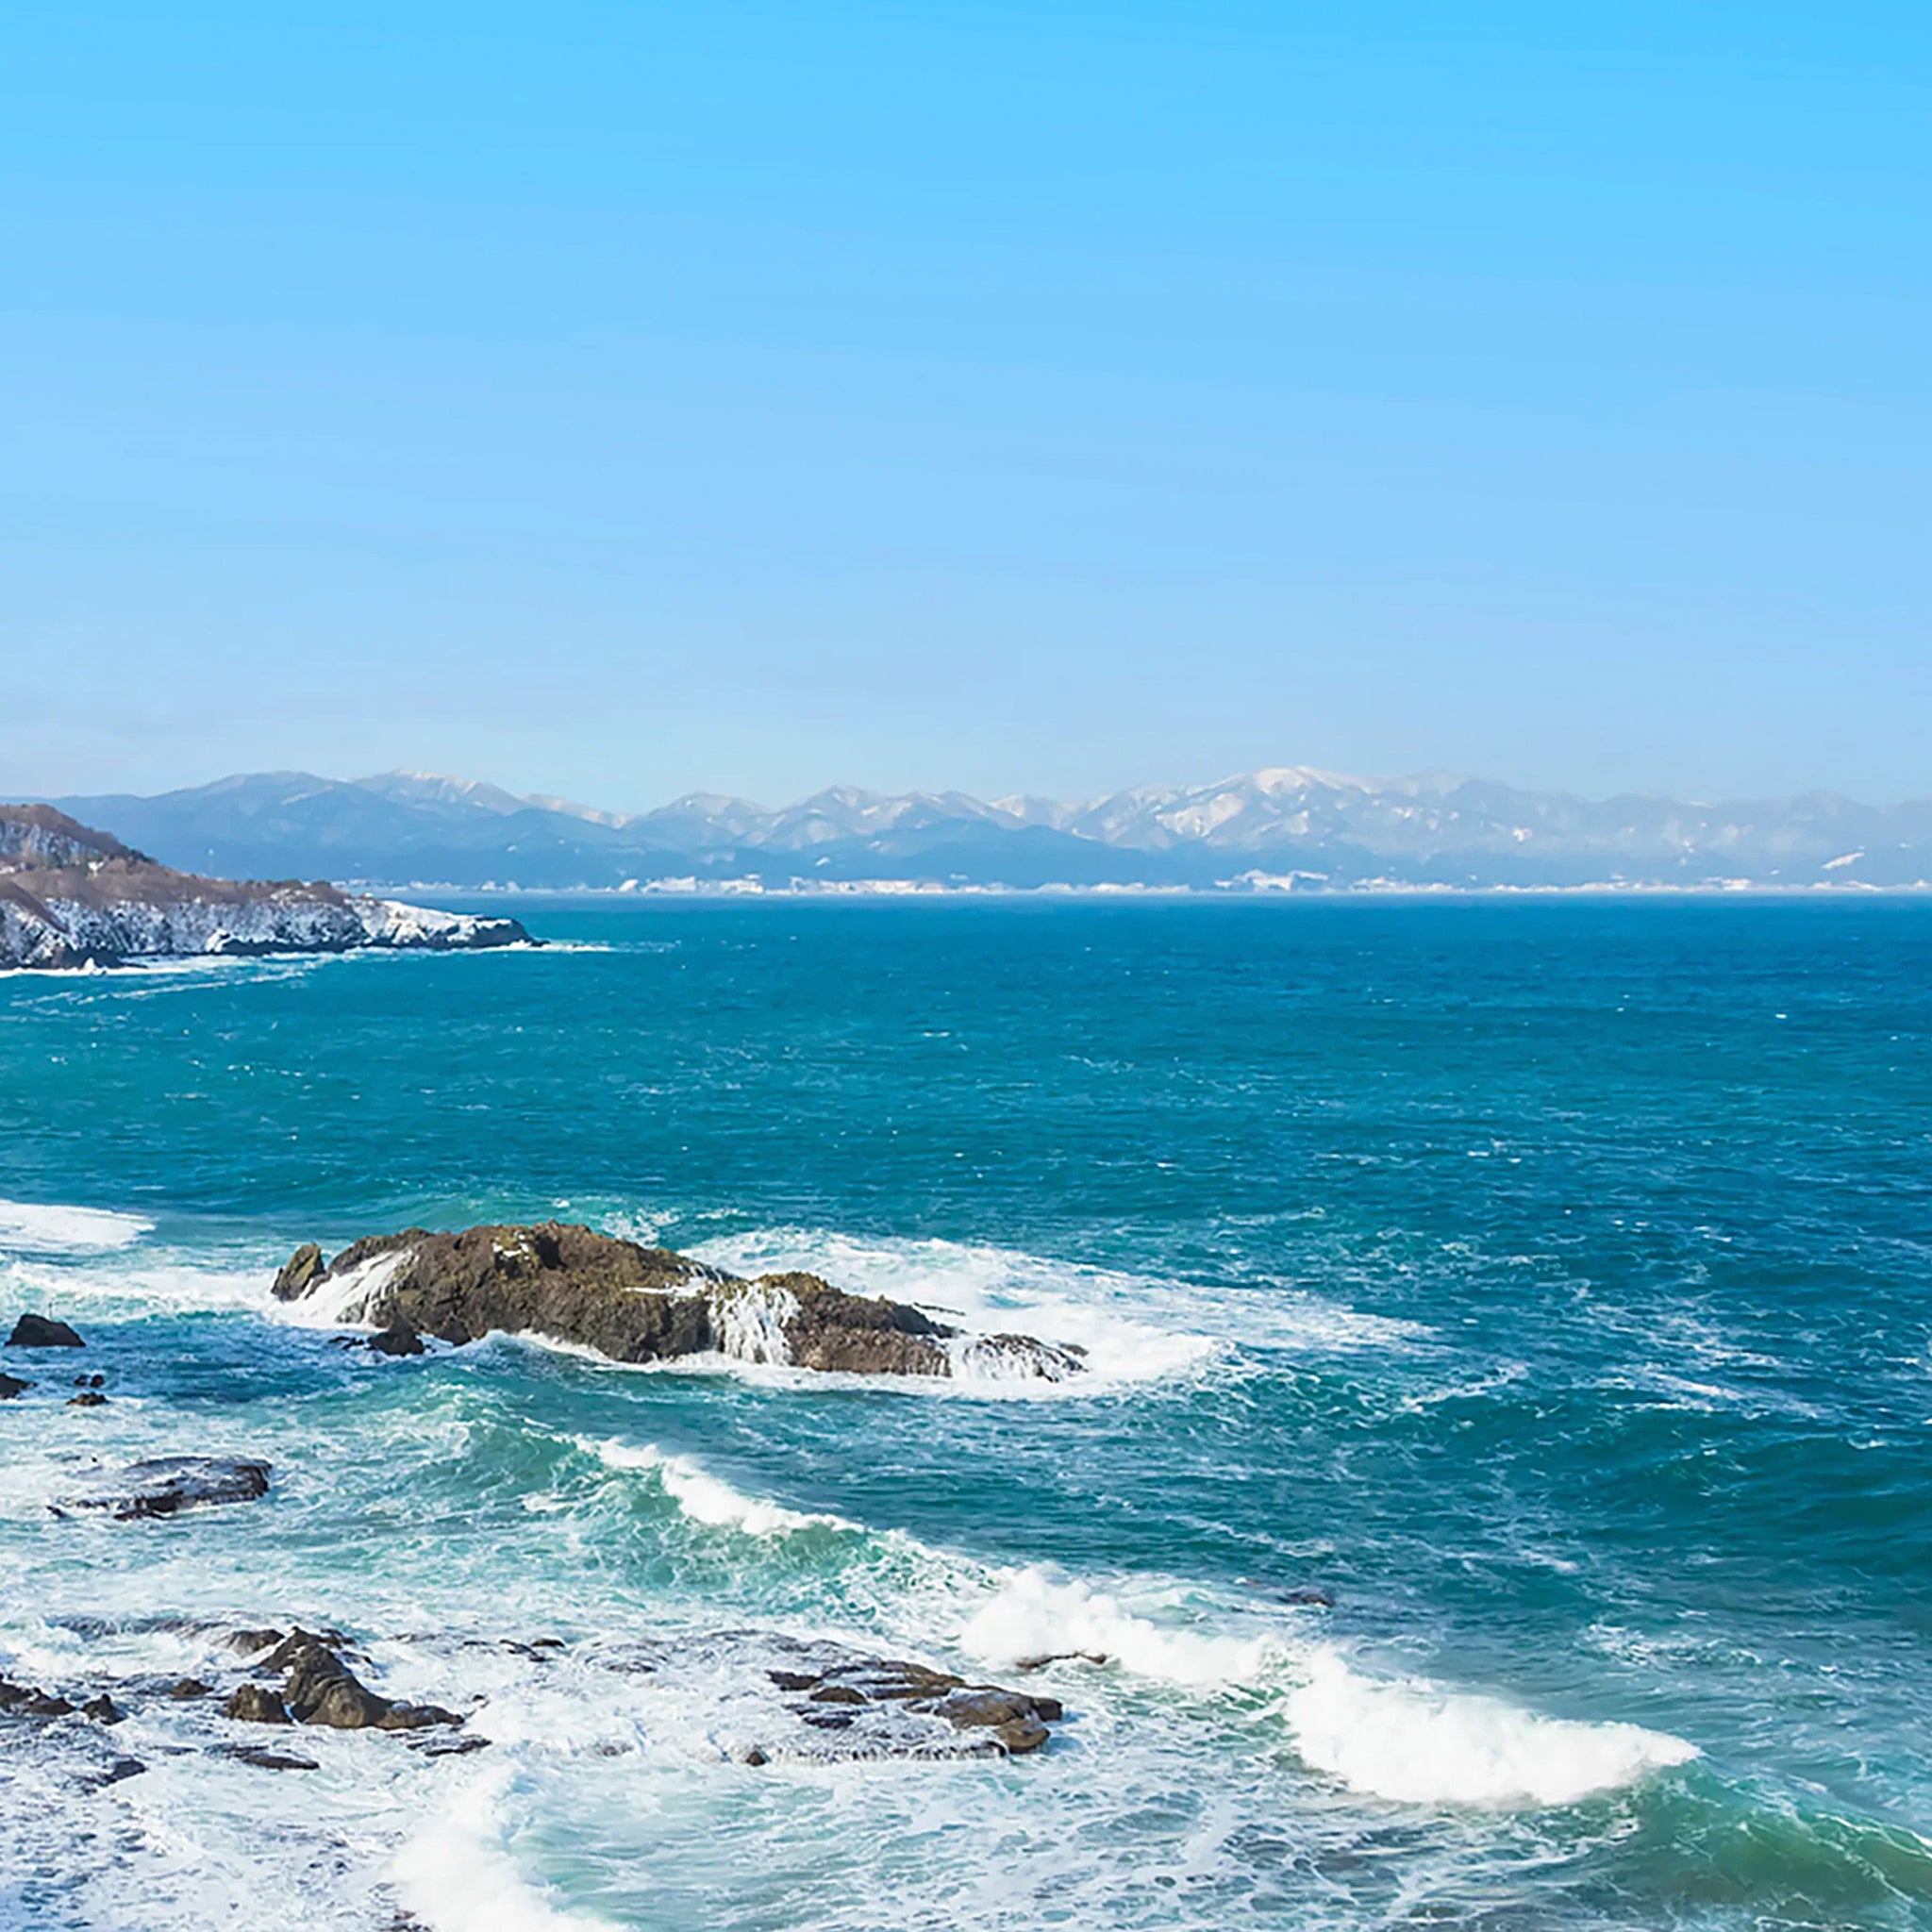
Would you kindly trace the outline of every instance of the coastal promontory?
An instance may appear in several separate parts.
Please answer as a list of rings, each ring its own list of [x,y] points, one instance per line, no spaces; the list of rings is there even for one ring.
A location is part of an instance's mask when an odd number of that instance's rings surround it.
[[[517,920],[446,912],[345,891],[325,882],[222,880],[178,872],[46,805],[0,806],[0,968],[78,968],[203,956],[345,952],[363,949],[466,950],[531,942]]]

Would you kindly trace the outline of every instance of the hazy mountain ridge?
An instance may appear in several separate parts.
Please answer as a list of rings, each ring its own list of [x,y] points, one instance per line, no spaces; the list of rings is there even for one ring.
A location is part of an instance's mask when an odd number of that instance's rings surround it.
[[[921,883],[1024,889],[1057,884],[1268,890],[1292,877],[1299,890],[1407,885],[1466,888],[1610,885],[1919,885],[1932,878],[1932,799],[1882,809],[1824,792],[1786,800],[1703,803],[1633,794],[1602,801],[1437,774],[1374,781],[1297,766],[1245,773],[1204,787],[1138,787],[1085,802],[1014,796],[988,802],[959,792],[885,794],[836,786],[782,809],[723,794],[695,793],[630,816],[438,774],[393,773],[345,781],[290,772],[240,775],[153,797],[110,794],[53,802],[176,866],[233,877],[288,877],[537,888],[617,888],[669,879]]]

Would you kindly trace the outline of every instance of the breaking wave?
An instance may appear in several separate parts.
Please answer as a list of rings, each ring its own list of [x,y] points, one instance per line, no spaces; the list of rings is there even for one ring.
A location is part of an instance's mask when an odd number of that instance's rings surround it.
[[[1624,1723],[1589,1723],[1539,1716],[1493,1697],[1459,1692],[1418,1679],[1375,1679],[1357,1673],[1338,1652],[1324,1648],[1307,1659],[1307,1681],[1288,1695],[1282,1707],[1303,1761],[1368,1794],[1398,1802],[1474,1807],[1564,1806],[1595,1792],[1630,1784],[1655,1770],[1685,1763],[1701,1755],[1687,1740]]]
[[[0,1255],[62,1256],[129,1247],[153,1231],[153,1224],[138,1215],[97,1208],[54,1204],[31,1204],[0,1199]]]
[[[613,1470],[652,1474],[687,1520],[708,1526],[733,1528],[758,1538],[781,1536],[814,1527],[846,1530],[858,1527],[837,1515],[799,1511],[772,1501],[747,1496],[689,1457],[660,1450],[651,1444],[628,1445],[617,1441],[576,1437],[575,1445]]]

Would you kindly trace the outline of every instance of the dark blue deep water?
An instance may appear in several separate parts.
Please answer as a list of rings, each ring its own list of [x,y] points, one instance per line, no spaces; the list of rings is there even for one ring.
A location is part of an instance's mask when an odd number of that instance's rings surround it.
[[[0,1925],[36,1926],[848,1928],[1932,1926],[1932,907],[1894,902],[545,906],[538,953],[240,962],[103,975],[0,977],[0,1315],[38,1307],[78,1324],[108,1404],[71,1409],[71,1362],[8,1359],[37,1386],[0,1410],[0,1675],[76,1690],[118,1685],[125,1724],[0,1724]],[[1084,1383],[911,1390],[766,1368],[640,1373],[506,1339],[390,1364],[272,1312],[268,1276],[299,1240],[551,1216],[657,1240],[746,1272],[784,1266],[1091,1350]],[[725,1631],[831,1636],[999,1678],[1041,1651],[1093,1651],[1040,1674],[1070,1713],[1047,1753],[1014,1762],[731,1762],[753,1694],[722,1665],[613,1671],[613,1646]],[[375,1733],[300,1738],[313,1770],[273,1772],[223,1754],[241,1727],[141,1687],[235,1669],[223,1630],[297,1618],[342,1629],[391,1690],[461,1705],[489,1749],[440,1758]],[[48,1512],[96,1463],[180,1451],[260,1454],[276,1467],[264,1503],[128,1526]],[[550,1667],[504,1644],[559,1638]],[[146,1767],[103,1785],[103,1752]]]

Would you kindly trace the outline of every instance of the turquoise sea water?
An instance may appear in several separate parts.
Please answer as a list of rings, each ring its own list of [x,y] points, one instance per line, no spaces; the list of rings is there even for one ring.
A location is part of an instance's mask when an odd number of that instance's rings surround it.
[[[85,1720],[0,1739],[0,1925],[524,1928],[1895,1927],[1932,1924],[1932,909],[1913,904],[538,906],[541,953],[241,962],[104,976],[0,978],[0,1314],[36,1306],[81,1326],[108,1406],[68,1409],[72,1365],[34,1357],[38,1388],[0,1410],[0,1674],[62,1688],[130,1687],[111,1747],[147,1769],[101,1787]],[[1091,1386],[911,1389],[762,1369],[640,1373],[507,1340],[383,1363],[271,1310],[268,1275],[299,1240],[552,1214],[660,1240],[741,1270],[782,1265],[1091,1349]],[[773,1633],[826,1634],[1004,1680],[1028,1653],[1103,1652],[1041,1674],[1070,1715],[1045,1755],[1007,1763],[731,1763],[759,1707],[742,1660]],[[273,1773],[210,1752],[237,1734],[202,1705],[160,1706],[141,1684],[227,1670],[221,1625],[328,1622],[362,1642],[384,1690],[465,1707],[489,1750],[431,1758],[392,1736],[300,1734],[314,1771]],[[172,1451],[260,1454],[276,1466],[267,1502],[139,1525],[53,1518],[45,1506],[95,1463]],[[547,1665],[503,1646],[541,1636],[568,1646]],[[621,1667],[639,1644],[669,1645],[649,1674]]]

